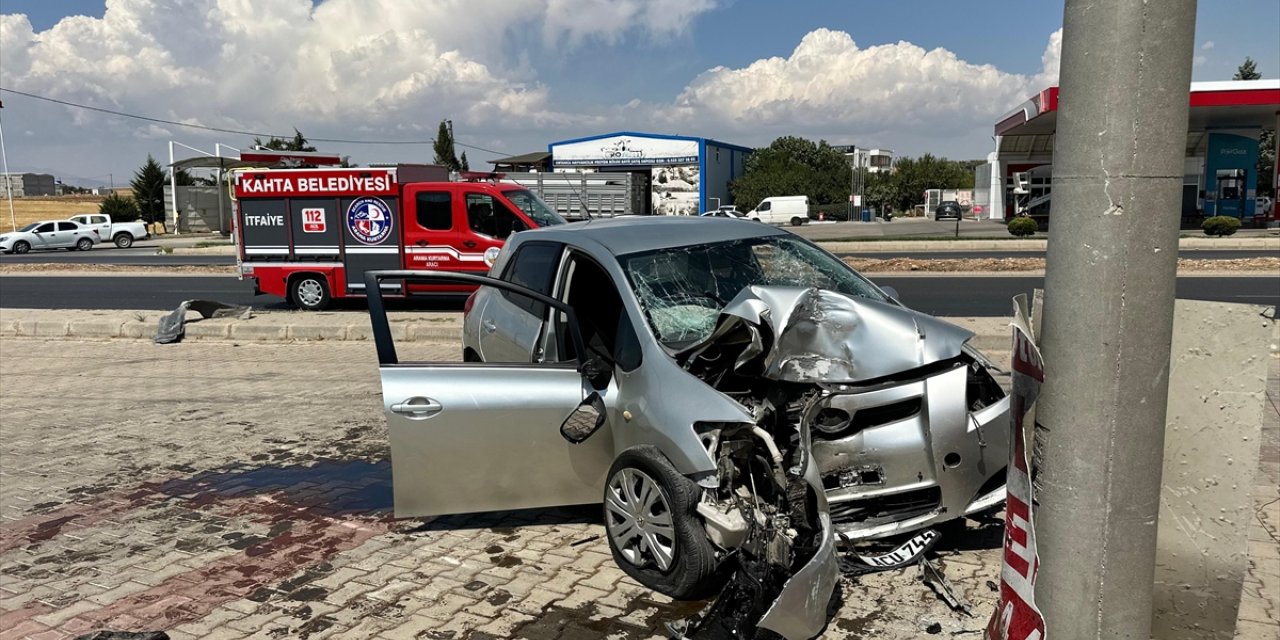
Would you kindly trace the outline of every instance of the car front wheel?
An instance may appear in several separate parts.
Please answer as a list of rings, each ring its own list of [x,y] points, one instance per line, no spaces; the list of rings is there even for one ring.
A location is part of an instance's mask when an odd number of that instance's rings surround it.
[[[675,599],[700,599],[715,591],[724,579],[716,572],[718,561],[695,509],[701,490],[694,482],[677,472],[668,460],[653,446],[642,446],[626,450],[615,460],[609,472],[604,495],[604,513],[607,538],[614,560],[623,571],[642,584]]]
[[[30,248],[30,244],[25,241],[18,241],[13,244],[12,252],[15,254],[25,254],[29,252]]]

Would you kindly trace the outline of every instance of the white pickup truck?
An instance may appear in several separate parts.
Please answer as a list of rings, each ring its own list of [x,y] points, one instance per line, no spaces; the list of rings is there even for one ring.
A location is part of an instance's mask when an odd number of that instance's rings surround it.
[[[96,229],[103,241],[111,241],[119,248],[129,248],[137,240],[144,240],[148,238],[149,234],[144,223],[140,222],[127,222],[113,223],[108,215],[100,214],[78,214],[69,219],[92,229]]]

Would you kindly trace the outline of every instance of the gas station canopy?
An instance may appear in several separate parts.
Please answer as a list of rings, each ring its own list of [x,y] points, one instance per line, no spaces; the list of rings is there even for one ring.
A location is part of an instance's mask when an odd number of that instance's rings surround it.
[[[1211,129],[1244,129],[1274,126],[1280,106],[1280,80],[1263,80],[1192,83],[1189,97],[1190,103],[1188,131],[1194,134]],[[1029,153],[1052,151],[1052,137],[1055,131],[1059,99],[1059,87],[1048,87],[1007,114],[995,124],[994,134],[1002,137],[1000,152]]]

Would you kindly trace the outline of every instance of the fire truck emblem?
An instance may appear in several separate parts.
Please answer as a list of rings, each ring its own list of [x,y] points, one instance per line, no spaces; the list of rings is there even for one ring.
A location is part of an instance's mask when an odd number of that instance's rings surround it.
[[[391,233],[393,225],[392,215],[389,207],[382,199],[371,197],[360,197],[353,201],[347,211],[346,219],[348,228],[353,238],[359,242],[368,245],[374,245],[382,243]]]

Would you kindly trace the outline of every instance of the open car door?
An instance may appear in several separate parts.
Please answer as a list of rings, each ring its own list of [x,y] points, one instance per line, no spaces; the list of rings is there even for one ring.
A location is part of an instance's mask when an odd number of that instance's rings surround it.
[[[581,444],[571,444],[561,435],[560,426],[593,394],[577,363],[525,363],[399,362],[378,283],[386,280],[433,284],[465,284],[489,286],[526,295],[569,315],[574,339],[581,341],[572,309],[564,303],[515,284],[479,275],[425,271],[373,271],[365,273],[370,315],[379,359],[384,405],[391,448],[395,514],[399,518],[592,503],[602,500],[604,479],[614,454],[611,432],[605,427]]]

